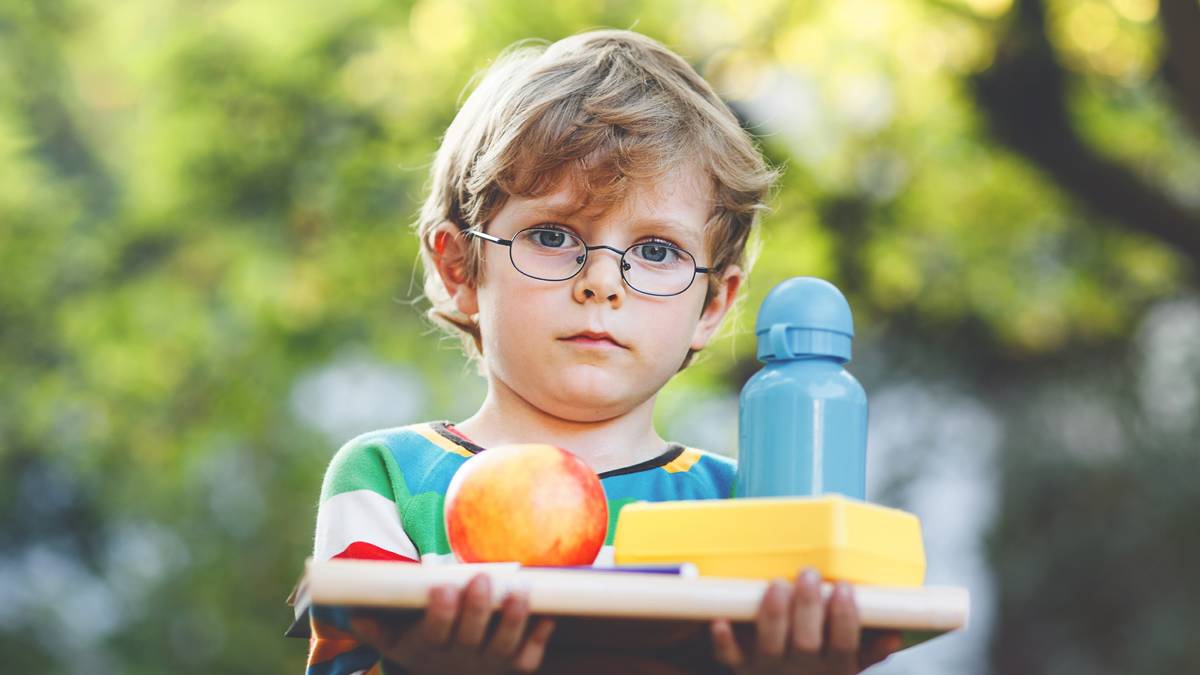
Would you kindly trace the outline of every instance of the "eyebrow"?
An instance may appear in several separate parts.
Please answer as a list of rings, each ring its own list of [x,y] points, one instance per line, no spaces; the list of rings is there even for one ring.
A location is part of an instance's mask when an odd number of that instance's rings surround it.
[[[669,235],[687,243],[694,243],[693,240],[697,233],[675,220],[662,218],[647,218],[633,221],[629,224],[636,230],[651,230]]]
[[[637,231],[651,230],[664,233],[689,244],[695,244],[699,234],[676,220],[668,218],[649,217],[634,220],[627,223]],[[564,218],[578,217],[579,209],[571,205],[562,205],[544,204],[531,207],[527,210],[529,217],[537,218],[542,217]]]

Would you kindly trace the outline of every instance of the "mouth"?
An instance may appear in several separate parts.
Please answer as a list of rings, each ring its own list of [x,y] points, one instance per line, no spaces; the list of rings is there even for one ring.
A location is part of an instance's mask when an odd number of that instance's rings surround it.
[[[564,338],[560,338],[560,340],[581,346],[589,347],[608,348],[619,348],[626,349],[627,347],[605,332],[585,331]]]

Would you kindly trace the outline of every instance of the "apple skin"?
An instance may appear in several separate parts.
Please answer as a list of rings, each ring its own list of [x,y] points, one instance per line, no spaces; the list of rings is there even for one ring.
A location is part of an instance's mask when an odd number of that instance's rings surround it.
[[[451,548],[461,562],[488,562],[517,561],[524,565],[588,565],[593,563],[606,538],[609,518],[606,496],[598,476],[584,461],[566,450],[548,444],[516,444],[490,448],[469,459],[455,473],[447,490],[444,509],[445,527]]]

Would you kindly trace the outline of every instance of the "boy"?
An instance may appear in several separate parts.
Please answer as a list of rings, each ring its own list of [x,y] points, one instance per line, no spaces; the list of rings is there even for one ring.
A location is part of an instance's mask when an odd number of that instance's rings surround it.
[[[525,47],[509,52],[491,68],[449,127],[433,166],[431,190],[418,221],[431,317],[458,333],[488,382],[487,397],[477,413],[461,423],[427,423],[366,434],[342,447],[327,470],[317,522],[315,558],[373,558],[434,564],[453,560],[444,533],[442,500],[451,476],[467,457],[488,447],[521,442],[549,443],[572,450],[600,475],[610,503],[610,521],[628,501],[721,498],[731,496],[735,464],[716,455],[664,441],[651,425],[656,392],[709,342],[738,294],[747,239],[775,177],[727,107],[683,60],[651,39],[630,32],[605,30],[576,35],[542,49]],[[491,631],[490,582],[480,574],[462,592],[435,588],[422,622],[402,627],[363,615],[348,621],[314,615],[310,672],[474,672],[533,671],[540,666],[554,624],[545,618],[530,623],[527,597],[506,597]],[[850,589],[840,585],[826,605],[820,601],[816,575],[809,571],[790,584],[777,580],[764,597],[752,643],[738,643],[727,620],[712,623],[713,658],[738,672],[854,673],[896,649],[895,634],[863,647]]]

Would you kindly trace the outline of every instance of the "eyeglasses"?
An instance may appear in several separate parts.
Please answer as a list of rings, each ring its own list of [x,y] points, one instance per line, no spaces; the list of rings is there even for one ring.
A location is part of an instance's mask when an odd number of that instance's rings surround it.
[[[581,238],[565,230],[542,227],[532,227],[520,231],[511,239],[505,239],[472,229],[463,230],[464,234],[508,247],[512,264],[523,275],[543,281],[562,281],[574,277],[585,267],[589,252],[598,249],[605,249],[620,255],[620,267],[622,278],[631,289],[647,295],[664,297],[681,294],[693,284],[696,273],[709,273],[710,268],[697,266],[694,257],[686,250],[661,241],[638,242],[623,250],[604,245],[589,246]]]

